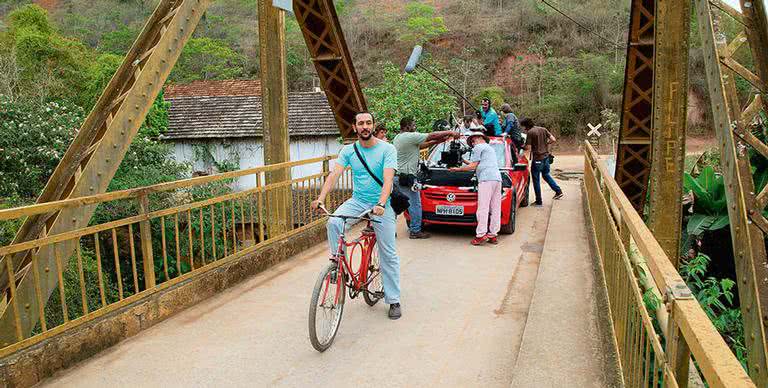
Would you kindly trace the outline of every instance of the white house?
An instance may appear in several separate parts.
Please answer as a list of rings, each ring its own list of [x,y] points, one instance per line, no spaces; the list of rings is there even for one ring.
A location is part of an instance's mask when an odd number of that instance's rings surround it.
[[[191,164],[196,175],[216,173],[220,167],[245,169],[264,165],[262,127],[262,110],[259,80],[229,80],[225,81],[197,81],[190,84],[168,86],[163,97],[171,104],[168,130],[162,139],[174,144],[174,156],[177,161]],[[300,160],[338,153],[342,145],[339,140],[340,133],[324,91],[309,92],[293,92],[288,95],[290,150],[290,160]],[[322,170],[320,163],[292,168],[292,178],[298,178],[318,173]],[[256,184],[252,175],[241,178],[233,189],[240,190],[251,188]]]

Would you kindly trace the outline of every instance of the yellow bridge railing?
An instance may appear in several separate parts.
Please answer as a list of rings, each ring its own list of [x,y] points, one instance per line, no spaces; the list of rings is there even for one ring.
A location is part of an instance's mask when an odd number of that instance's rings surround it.
[[[629,387],[667,387],[687,386],[689,379],[689,354],[693,357],[704,380],[712,387],[751,387],[755,386],[713,325],[661,247],[599,158],[590,143],[585,143],[585,166],[584,185],[604,281],[607,291],[614,336],[625,385]],[[630,247],[636,246],[645,261],[653,286],[662,292],[663,302],[657,312],[657,322],[663,333],[657,332],[651,315],[644,304],[643,297],[629,253]]]
[[[118,219],[92,220],[91,226],[16,244],[0,246],[0,280],[4,294],[0,308],[0,357],[4,356],[136,301],[163,288],[179,283],[202,271],[206,271],[230,260],[248,255],[265,243],[299,233],[323,222],[324,218],[310,211],[309,203],[317,197],[323,181],[329,172],[329,163],[335,155],[193,178],[146,187],[9,209],[0,210],[0,222],[37,215],[53,215],[67,207],[101,206],[124,210],[119,214],[136,214]],[[327,204],[331,210],[348,198],[352,188],[351,173],[347,170],[336,189],[328,195]],[[266,185],[269,172],[298,167],[318,171],[311,175]],[[232,189],[238,186],[249,187],[238,192]],[[30,292],[24,293],[25,283]]]

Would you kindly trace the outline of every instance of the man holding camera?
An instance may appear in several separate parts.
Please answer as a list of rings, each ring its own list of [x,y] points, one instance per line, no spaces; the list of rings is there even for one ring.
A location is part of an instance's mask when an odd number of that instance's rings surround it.
[[[392,143],[397,151],[398,167],[394,182],[405,195],[409,197],[410,205],[408,209],[411,218],[409,238],[414,239],[425,239],[431,236],[422,231],[422,209],[420,195],[416,178],[420,156],[420,149],[444,142],[451,138],[459,139],[460,132],[450,131],[433,132],[428,134],[416,132],[415,123],[413,117],[405,117],[400,122],[400,133],[394,138]]]

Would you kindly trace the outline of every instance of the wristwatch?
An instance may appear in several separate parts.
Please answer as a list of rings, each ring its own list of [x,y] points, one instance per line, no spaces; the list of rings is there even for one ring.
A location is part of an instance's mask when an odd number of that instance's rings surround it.
[[[378,203],[374,206],[380,206],[378,207],[386,208],[386,206],[384,204]]]

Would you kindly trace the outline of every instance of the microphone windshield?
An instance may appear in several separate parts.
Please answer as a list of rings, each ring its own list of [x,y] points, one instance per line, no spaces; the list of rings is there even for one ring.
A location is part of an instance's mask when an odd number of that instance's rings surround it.
[[[418,45],[416,45],[413,50],[410,57],[404,70],[407,74],[413,71],[418,63],[420,59],[420,57],[422,53],[422,46]]]

